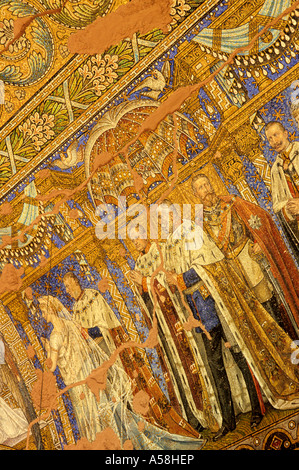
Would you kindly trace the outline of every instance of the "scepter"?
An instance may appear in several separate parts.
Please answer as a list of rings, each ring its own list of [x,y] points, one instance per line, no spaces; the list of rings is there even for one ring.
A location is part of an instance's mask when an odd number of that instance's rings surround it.
[[[286,300],[282,289],[279,283],[273,273],[269,262],[266,257],[262,254],[259,258],[258,260],[260,264],[262,269],[266,274],[269,280],[273,286],[275,291],[280,299],[289,317],[298,338],[299,338],[299,330],[296,322],[292,312]]]

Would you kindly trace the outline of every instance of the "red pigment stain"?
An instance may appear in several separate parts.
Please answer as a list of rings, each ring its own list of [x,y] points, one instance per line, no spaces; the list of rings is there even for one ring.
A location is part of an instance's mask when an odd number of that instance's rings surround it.
[[[56,378],[52,372],[48,371],[42,372],[40,369],[36,369],[37,381],[35,382],[31,391],[31,397],[34,404],[37,410],[44,409],[50,410],[56,408],[57,404],[56,396],[57,396],[56,382]]]
[[[134,186],[137,192],[141,191],[143,189],[144,185],[142,176],[139,174],[138,174],[136,170],[132,170],[132,175],[134,183]]]
[[[123,450],[134,450],[134,448],[133,444],[131,440],[126,440],[123,445]]]
[[[93,172],[95,171],[102,166],[103,166],[110,162],[114,157],[114,155],[109,152],[103,152],[96,154],[94,158],[92,170]]]
[[[22,243],[26,243],[27,239],[27,238],[24,233],[22,234],[18,237],[20,242]]]
[[[64,447],[64,450],[122,450],[121,444],[119,439],[117,435],[112,428],[108,427],[101,432],[96,434],[96,438],[91,444],[86,438],[82,438],[75,444],[68,445]]]
[[[64,446],[64,450],[92,450],[92,444],[86,439],[88,438],[82,437],[76,444],[72,444]]]
[[[80,215],[78,210],[76,209],[71,209],[69,212],[69,217],[73,219],[77,219]]]
[[[50,170],[48,169],[41,169],[43,170],[39,170],[35,175],[35,178],[42,179],[48,178],[50,175]]]
[[[103,277],[98,283],[98,289],[99,289],[101,293],[103,293],[107,290],[109,289],[109,285],[108,281],[106,277]]]
[[[45,361],[45,366],[49,368],[49,370],[52,366],[52,360],[49,356]]]
[[[24,268],[18,268],[20,269],[15,268],[12,264],[6,264],[3,269],[0,278],[0,294],[4,293],[5,292],[18,291],[21,287],[23,282],[21,277],[24,273]]]
[[[152,323],[152,327],[149,332],[148,336],[144,344],[144,347],[153,348],[154,348],[159,345],[158,340],[158,330],[157,321],[156,317],[154,317]]]
[[[11,214],[13,210],[12,205],[8,202],[3,202],[5,203],[1,204],[0,209],[0,215],[7,215]]]
[[[171,0],[133,0],[125,5],[119,6],[117,10],[104,17],[99,17],[92,23],[83,30],[78,31],[70,36],[68,42],[68,48],[71,53],[88,54],[104,53],[110,46],[116,45],[122,40],[128,38],[132,38],[135,33],[146,34],[155,29],[160,29],[166,35],[168,31],[167,26],[171,23],[172,19],[170,14],[171,8]]]
[[[193,85],[182,87],[176,90],[161,104],[159,108],[155,111],[145,120],[135,138],[124,147],[119,153],[124,153],[129,167],[132,172],[132,169],[127,157],[129,147],[135,143],[143,132],[147,130],[155,130],[158,125],[167,115],[179,110],[184,101],[195,91],[197,91],[205,85],[211,82],[218,73],[226,66],[231,63],[237,54],[251,49],[259,38],[270,28],[274,26],[284,17],[296,9],[299,4],[297,0],[292,6],[288,8],[280,15],[271,21],[254,36],[247,46],[240,47],[233,51],[229,57],[216,71],[203,81]],[[75,193],[79,192],[88,184],[92,177],[92,174],[89,178],[74,190],[52,191],[50,194],[36,197],[36,200],[47,201],[59,195],[64,194],[63,200],[57,203],[51,213],[57,214],[61,205],[65,201],[71,198]],[[96,159],[94,167],[94,173],[96,168],[110,162],[115,156],[107,152],[99,155]],[[148,4],[149,0],[141,5],[141,0],[135,0],[122,7],[129,8],[133,5],[138,6],[137,10],[141,11]],[[111,16],[115,14],[120,14],[121,10],[119,9],[103,18],[97,20],[107,20],[109,24],[109,34],[111,31],[111,26],[114,20],[110,23]],[[32,226],[38,223],[39,219],[38,217],[31,225],[23,231],[28,232]],[[35,16],[41,16],[45,14],[50,14],[50,11],[46,11]],[[84,34],[86,29],[75,34]],[[19,239],[22,234],[17,237],[14,237],[14,241]],[[66,2],[64,2],[63,6],[57,10],[61,11]],[[10,43],[8,43],[5,49],[9,47]],[[169,188],[164,197],[169,193]],[[173,180],[171,187],[175,184]],[[6,245],[2,243],[1,248]],[[157,27],[157,22],[153,27]],[[154,5],[158,4],[156,0]],[[123,18],[119,18],[122,22]]]
[[[183,103],[192,93],[211,81],[227,64],[231,63],[238,52],[250,50],[258,38],[264,34],[268,29],[293,10],[299,5],[299,1],[297,1],[281,15],[270,22],[257,34],[247,46],[235,50],[224,64],[205,80],[199,83],[178,89],[153,113],[149,117],[141,126],[137,135],[134,140],[126,145],[120,153],[128,153],[129,146],[133,145],[142,133],[147,130],[155,130],[157,126],[168,114],[172,114],[179,109]],[[95,373],[90,376],[86,382],[95,395],[98,396],[99,391],[105,389],[107,370],[114,362],[116,357],[121,350],[132,346],[128,343],[127,345],[117,350],[112,356],[104,367],[99,368]],[[140,391],[134,398],[135,410],[137,413],[144,414],[149,407],[149,396],[144,392]],[[106,153],[98,156],[95,162],[94,169],[98,166],[104,165],[113,159],[114,155]],[[147,341],[138,347],[154,347],[148,344],[157,344],[157,325],[151,331]],[[111,446],[111,440],[105,441],[102,435],[97,444],[96,441],[92,444],[92,449],[107,449],[105,442]],[[66,198],[67,198],[79,191],[88,183],[89,179],[80,185],[76,190],[63,192]],[[141,6],[141,0],[134,0],[128,5],[139,5],[139,19],[142,15],[140,13],[143,7],[150,4],[146,0]],[[49,195],[44,196],[44,200],[49,200],[53,195],[57,195],[59,191],[55,191]],[[136,25],[130,30],[128,22],[126,36],[129,37],[128,30],[137,32]],[[112,13],[103,19],[108,19],[109,28],[113,23],[113,19],[110,23]],[[99,43],[105,50],[103,38],[99,35]],[[73,35],[70,39],[70,44],[78,44]],[[79,32],[85,34],[88,28],[94,28],[94,23],[84,30]],[[94,30],[90,32],[91,36],[95,35],[102,31],[97,31],[97,25],[95,34]],[[190,318],[186,324],[188,328],[193,323]],[[61,203],[57,203],[56,209],[58,211]],[[115,444],[117,436],[114,434],[113,439]],[[95,51],[90,53],[100,53],[100,49]],[[83,444],[84,440],[81,440],[81,446],[91,444]],[[154,29],[158,26],[155,19]],[[120,23],[125,20],[122,15]],[[82,45],[83,49],[85,46],[82,40]],[[120,14],[118,9],[115,13]],[[88,37],[87,42],[91,43]],[[141,185],[141,183],[137,181],[137,184]],[[157,2],[151,2],[156,5]],[[98,445],[104,447],[96,447]],[[102,18],[97,20],[103,20]],[[129,168],[132,170],[129,164]]]
[[[33,359],[35,355],[35,353],[36,353],[34,348],[30,343],[26,349],[27,355],[29,359]]]
[[[31,287],[27,287],[24,292],[27,299],[32,300],[33,298],[33,292]]]
[[[121,257],[125,257],[126,255],[126,249],[123,247],[121,247],[119,251],[119,253]]]
[[[11,245],[13,240],[14,239],[10,236],[8,235],[4,235],[0,238],[2,238],[2,242],[1,246],[2,248],[8,245]]]
[[[40,267],[43,267],[47,264],[48,260],[43,254],[40,259]]]
[[[204,80],[198,83],[181,87],[174,91],[143,123],[140,127],[138,132],[134,139],[125,146],[123,150],[124,152],[128,151],[129,147],[135,143],[143,132],[149,130],[154,131],[160,123],[165,119],[168,114],[172,114],[179,110],[184,102],[195,92],[198,92],[202,87],[211,82],[223,68],[232,63],[237,54],[251,50],[259,38],[264,35],[267,30],[272,27],[281,20],[288,14],[295,10],[299,5],[299,1],[296,1],[281,14],[266,25],[255,35],[247,45],[237,48],[233,51],[225,62]]]
[[[140,390],[142,391],[137,392],[137,393],[133,398],[132,404],[133,408],[136,413],[141,415],[144,416],[148,413],[149,409],[149,404],[150,398],[148,394],[144,391]]]
[[[87,385],[95,396],[98,401],[99,401],[99,394],[101,390],[105,390],[106,386],[107,374],[108,367],[106,362],[97,369],[91,372],[91,374],[87,377],[86,382]]]
[[[8,47],[12,44],[22,36],[25,32],[27,27],[33,22],[35,18],[42,17],[47,15],[51,15],[55,14],[60,13],[68,1],[69,0],[64,0],[61,6],[61,7],[55,9],[51,9],[43,11],[31,16],[26,16],[21,18],[17,18],[14,22],[14,29],[13,33],[14,33],[13,37],[5,46],[0,52],[0,54],[2,54],[10,48]]]
[[[198,320],[194,318],[194,317],[190,315],[188,318],[187,323],[186,321],[183,325],[183,328],[188,331],[190,331],[194,328],[203,326],[202,325],[202,323]]]

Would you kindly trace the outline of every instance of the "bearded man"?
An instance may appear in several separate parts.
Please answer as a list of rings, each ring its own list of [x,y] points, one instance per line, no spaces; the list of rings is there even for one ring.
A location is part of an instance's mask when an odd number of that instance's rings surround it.
[[[265,284],[261,271],[258,285],[254,280],[253,274],[258,272],[258,263],[252,265],[253,258],[262,251],[269,261],[273,274],[278,282],[292,313],[294,320],[298,326],[298,295],[294,286],[298,284],[298,271],[276,227],[268,213],[256,205],[234,196],[217,196],[207,176],[199,173],[192,180],[193,191],[199,202],[203,204],[203,244],[201,249],[183,253],[182,248],[176,249],[173,238],[166,242],[165,264],[168,268],[175,267],[174,279],[183,292],[196,283],[203,282],[215,304],[222,328],[217,333],[215,328],[210,331],[212,341],[205,340],[207,351],[213,355],[213,371],[221,378],[221,365],[216,350],[220,351],[220,343],[229,335],[230,348],[234,354],[242,353],[252,373],[271,405],[278,409],[290,409],[297,408],[299,404],[299,368],[291,362],[293,343],[291,336],[283,330],[262,305],[261,300],[272,287]],[[208,315],[204,310],[194,308],[194,316],[202,320]],[[184,267],[181,262],[183,258],[188,260]],[[229,431],[224,428],[222,435]],[[292,329],[289,334],[295,334]]]
[[[277,153],[276,159],[271,169],[271,187],[273,210],[277,215],[287,238],[295,258],[299,261],[299,166],[299,142],[295,141],[291,143],[289,140],[288,133],[280,122],[276,121],[271,121],[265,127],[265,133],[270,145]]]
[[[216,441],[235,429],[237,424],[237,411],[244,412],[251,410],[251,425],[254,429],[261,421],[265,410],[258,385],[240,348],[230,346],[235,346],[235,340],[217,302],[223,307],[223,302],[211,288],[212,284],[202,266],[213,266],[218,260],[223,258],[221,252],[207,234],[198,229],[194,223],[185,220],[180,225],[175,205],[168,200],[164,200],[161,207],[171,208],[169,215],[169,220],[166,220],[167,210],[162,209],[160,220],[161,226],[165,233],[170,224],[170,233],[163,248],[163,256],[167,282],[171,286],[176,286],[183,295],[189,308],[189,316],[187,324],[195,326],[192,330],[195,346],[196,357],[198,361],[202,361],[207,371],[206,375],[214,385],[221,415],[220,428],[213,436],[213,440]],[[176,293],[176,303],[178,308],[184,308],[180,294]],[[195,320],[189,319],[193,316]]]
[[[298,297],[293,285],[298,277],[298,272],[276,227],[268,213],[258,206],[233,196],[217,196],[207,176],[203,174],[198,174],[192,178],[192,188],[194,193],[203,205],[204,211],[203,224],[204,230],[222,252],[226,258],[236,260],[247,284],[259,301],[284,330],[288,332],[293,339],[297,339],[297,328],[293,327],[291,320],[279,304],[273,287],[267,278],[258,261],[263,252],[268,260],[272,260],[271,267],[273,273],[280,284],[298,326]]]

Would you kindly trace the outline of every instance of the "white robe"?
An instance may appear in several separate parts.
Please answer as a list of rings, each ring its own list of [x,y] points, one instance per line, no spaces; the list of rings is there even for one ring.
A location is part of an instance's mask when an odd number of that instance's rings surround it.
[[[0,443],[1,445],[9,440],[13,440],[17,439],[17,442],[25,437],[27,432],[28,427],[28,423],[26,418],[23,412],[20,408],[14,409],[10,408],[9,406],[1,396],[0,398]],[[0,366],[5,363],[5,347],[3,342],[0,337]]]
[[[109,330],[122,326],[120,322],[111,308],[101,294],[96,289],[85,289],[80,299],[75,302],[73,308],[74,316],[74,320],[84,328],[91,328],[98,327],[100,330],[103,337],[109,353],[113,353],[116,347]]]
[[[172,355],[172,362],[176,365],[175,374],[169,362],[167,354],[164,349],[163,344],[159,336],[159,340],[160,346],[164,354],[164,359],[167,365],[172,383],[182,410],[182,414],[183,418],[187,419],[177,383],[177,378],[178,375],[182,384],[188,384],[188,380],[184,369],[181,363],[180,357],[173,340],[172,334],[164,318],[163,310],[157,302],[155,311],[161,329],[161,333],[166,341]],[[151,276],[161,264],[161,258],[155,243],[153,243],[150,248],[147,254],[142,256],[138,257],[136,261],[135,270],[139,272],[146,278],[147,290],[154,306],[154,299],[151,284]],[[186,385],[184,392],[190,407],[194,415],[205,428],[207,424],[203,411],[199,410],[196,405],[188,385]],[[179,321],[181,325],[186,321],[186,316],[178,304],[171,291],[170,291],[163,273],[159,273],[156,277],[162,286],[166,288],[175,306]],[[194,353],[194,339],[192,335],[189,331],[185,331],[187,337],[191,348]],[[136,289],[136,294],[139,298],[139,302],[143,304],[142,298]],[[199,370],[200,368],[198,364],[194,362],[194,367]],[[142,306],[146,309],[145,305]]]
[[[211,283],[201,265],[211,264],[223,259],[224,256],[215,244],[213,240],[204,232],[201,234],[202,240],[194,240],[194,234],[198,237],[201,235],[197,232],[185,230],[185,236],[179,238],[180,230],[183,234],[182,225],[169,236],[167,241],[164,246],[163,252],[165,269],[169,271],[174,271],[178,274],[182,274],[192,268],[198,273],[211,292],[209,285]],[[250,410],[250,400],[243,376],[233,359],[228,349],[224,347],[224,363],[231,386],[232,397],[236,411],[245,413]],[[222,418],[217,397],[217,392],[215,392],[207,358],[205,352],[200,335],[194,331],[187,333],[191,344],[207,389],[214,416],[221,427]],[[213,292],[212,296],[216,302],[217,311],[228,341],[233,345],[237,344],[235,339],[218,307],[217,302],[222,304],[218,294]],[[180,301],[171,292],[165,280],[161,279],[176,305],[177,312],[183,312]],[[185,311],[185,317],[182,321],[187,320],[187,317],[193,313]]]
[[[282,155],[278,154],[274,163],[271,170],[271,187],[273,210],[276,214],[283,209],[288,201],[292,196],[289,188],[287,182],[283,169],[283,160]],[[293,166],[293,168],[299,177],[299,141],[294,141],[296,142],[291,143],[287,149],[291,162],[292,162],[289,167],[291,170]],[[287,213],[288,217],[293,220],[292,214]]]
[[[196,272],[203,281],[216,303],[218,315],[222,324],[228,340],[233,345],[237,345],[244,355],[258,382],[264,395],[274,408],[281,409],[291,409],[299,407],[299,398],[291,401],[274,397],[266,382],[263,378],[259,370],[259,366],[255,363],[249,350],[233,319],[227,304],[223,301],[217,290],[213,281],[203,266],[223,260],[224,256],[209,235],[203,232],[203,243],[201,248],[197,250],[188,250],[188,246],[183,239],[179,240],[179,244],[175,239],[176,233],[175,231],[167,242],[170,246],[170,250],[165,250],[165,268],[171,270],[174,266],[178,274],[184,273],[193,267]],[[231,388],[233,393],[235,388],[239,386],[238,382],[230,375],[229,380],[233,380]],[[246,395],[242,394],[240,398],[245,400],[243,404],[239,402],[241,408],[246,408]],[[241,372],[239,377],[242,378]]]
[[[26,417],[21,409],[12,409],[0,396],[0,444],[9,443],[7,441],[18,438],[20,439],[18,441],[25,438],[28,428],[28,423]]]
[[[82,382],[97,368],[107,361],[107,356],[90,337],[86,342],[71,319],[67,320],[61,316],[61,326],[59,330],[55,329],[51,332],[49,342],[51,347],[58,353],[57,364],[66,385],[71,385],[69,392],[74,408],[76,418],[81,437],[85,437],[92,443],[100,432],[111,428],[119,439],[122,445],[128,439],[136,450],[195,450],[201,447],[206,442],[202,439],[172,434],[146,421],[143,417],[128,409],[128,402],[133,408],[132,382],[123,369],[114,364],[108,369],[104,389],[99,389],[99,395],[94,393],[89,386]],[[140,430],[138,425],[143,425],[144,429]]]

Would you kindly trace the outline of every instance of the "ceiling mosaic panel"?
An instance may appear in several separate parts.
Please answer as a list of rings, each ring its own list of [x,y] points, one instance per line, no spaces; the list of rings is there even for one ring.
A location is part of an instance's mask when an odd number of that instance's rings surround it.
[[[0,445],[0,449],[69,450],[75,449],[177,451],[196,456],[201,449],[295,450],[298,446],[299,386],[297,350],[299,326],[298,281],[298,177],[299,101],[298,95],[299,3],[294,0],[162,0],[160,4],[172,17],[166,30],[151,28],[144,35],[132,25],[140,13],[156,7],[159,2],[117,0],[0,0]],[[153,204],[164,201],[177,206],[203,204],[202,228],[207,237],[196,259],[174,239],[151,240],[147,231],[133,239],[127,230],[142,205],[147,214]],[[113,28],[113,13],[129,7],[136,10],[131,22],[121,24],[122,40],[94,54],[73,52],[75,34],[84,32],[102,19]],[[218,203],[209,207],[200,197],[199,178],[214,188]],[[230,400],[219,383],[228,384],[233,404],[230,424],[226,422]],[[276,207],[283,184],[291,205]],[[274,170],[277,166],[281,184],[276,191]],[[253,395],[261,410],[254,415]],[[214,362],[224,365],[220,377]],[[100,238],[99,228],[107,230]]]

